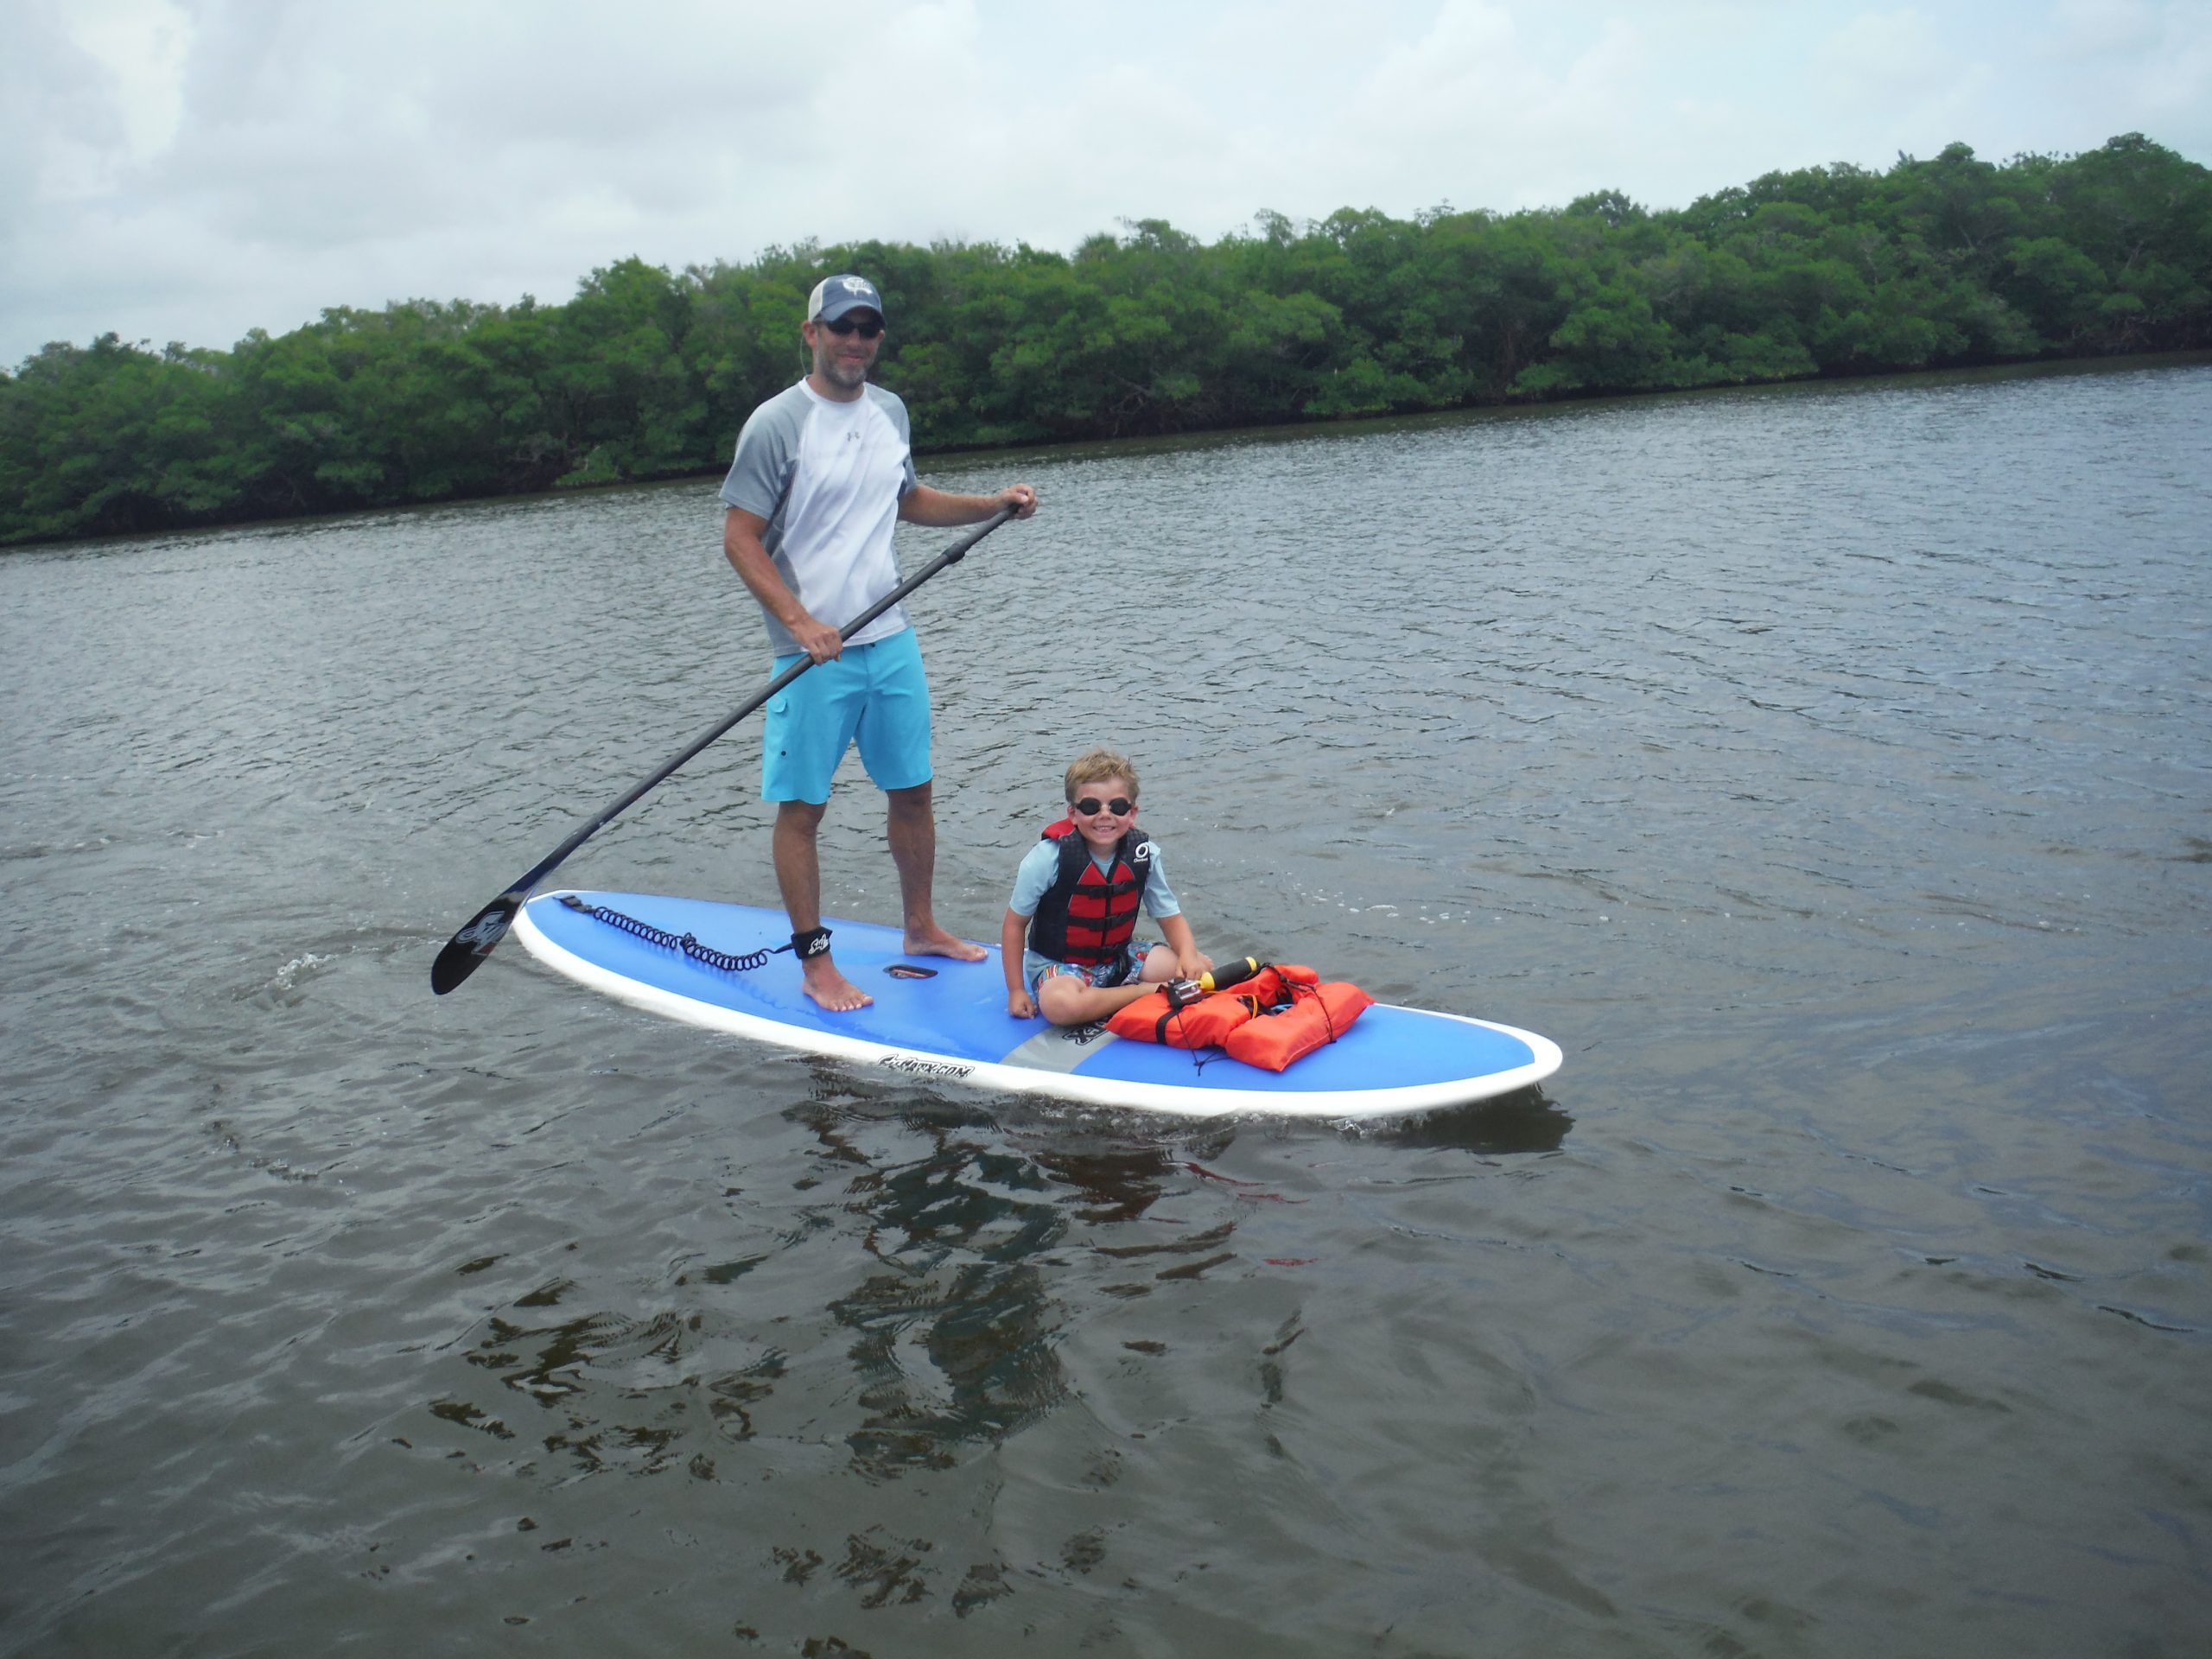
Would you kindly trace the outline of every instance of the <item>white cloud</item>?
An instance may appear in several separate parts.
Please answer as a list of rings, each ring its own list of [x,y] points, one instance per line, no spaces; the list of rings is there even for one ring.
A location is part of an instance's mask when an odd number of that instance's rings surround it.
[[[2201,131],[2212,108],[2212,5],[2197,0],[2186,3],[2177,1],[2160,9],[2157,35],[2135,60],[2140,71],[2131,77],[2127,65],[2120,69],[2123,86],[2133,78],[2133,95],[2140,99],[2144,126],[2166,132],[2173,126],[2190,122]]]
[[[2147,0],[2056,0],[2051,8],[2050,32],[2039,48],[2045,55],[2072,61],[2087,58],[2139,53],[2157,37],[2159,30],[2158,8]]]
[[[1929,17],[1916,9],[1909,7],[1892,11],[1860,13],[1827,37],[1821,48],[1821,81],[1833,98],[1881,108],[1909,106],[1937,94],[1955,81],[1961,68],[1946,48]]]
[[[192,28],[189,17],[171,0],[82,0],[72,10],[65,29],[69,40],[105,71],[112,89],[112,109],[119,130],[118,160],[140,162],[162,150],[174,137],[183,118],[182,77]]]
[[[35,200],[89,195],[101,189],[107,156],[124,143],[124,129],[110,74],[61,28],[60,19],[34,10],[11,25],[8,52],[0,53],[0,247],[6,247],[22,232],[22,211]]]

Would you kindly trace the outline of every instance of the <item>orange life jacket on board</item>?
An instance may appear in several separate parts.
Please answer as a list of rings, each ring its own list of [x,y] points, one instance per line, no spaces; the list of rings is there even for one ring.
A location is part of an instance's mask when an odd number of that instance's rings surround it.
[[[1323,982],[1296,990],[1288,1002],[1262,1011],[1231,1032],[1224,1046],[1231,1058],[1279,1072],[1313,1051],[1338,1039],[1376,999],[1349,982]]]
[[[1250,977],[1177,1008],[1166,987],[1128,1004],[1107,1020],[1107,1029],[1117,1036],[1191,1049],[1219,1047],[1241,1062],[1277,1071],[1341,1035],[1375,999],[1349,982],[1321,982],[1313,968],[1280,963],[1262,968]]]

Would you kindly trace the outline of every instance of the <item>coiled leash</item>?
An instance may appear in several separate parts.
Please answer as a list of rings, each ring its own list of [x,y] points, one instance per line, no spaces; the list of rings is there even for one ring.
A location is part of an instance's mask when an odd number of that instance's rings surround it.
[[[792,950],[802,961],[824,953],[829,950],[832,930],[819,926],[794,933],[790,943],[741,954],[727,953],[702,944],[690,932],[677,935],[606,906],[588,904],[575,894],[559,894],[560,903],[662,948],[677,950],[703,964],[728,973],[750,972],[765,965],[774,954]]]

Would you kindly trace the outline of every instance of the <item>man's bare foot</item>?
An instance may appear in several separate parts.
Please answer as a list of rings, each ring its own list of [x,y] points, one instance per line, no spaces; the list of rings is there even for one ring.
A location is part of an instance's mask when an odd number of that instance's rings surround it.
[[[802,965],[804,991],[827,1012],[850,1012],[873,1004],[873,998],[845,977],[826,953],[807,959]]]
[[[922,930],[909,929],[905,932],[904,949],[908,955],[942,957],[961,961],[974,962],[983,960],[988,953],[982,947],[957,938],[943,929],[933,925]]]

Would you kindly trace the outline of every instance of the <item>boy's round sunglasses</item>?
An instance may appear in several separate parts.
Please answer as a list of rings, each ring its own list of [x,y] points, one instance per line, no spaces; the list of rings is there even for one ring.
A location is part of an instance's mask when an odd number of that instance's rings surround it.
[[[1103,810],[1109,811],[1116,816],[1126,816],[1135,810],[1135,803],[1126,798],[1118,797],[1103,803],[1094,798],[1087,797],[1074,802],[1074,811],[1084,816],[1096,816]]]
[[[875,339],[884,332],[884,321],[879,317],[859,318],[844,316],[833,321],[823,319],[819,324],[842,337],[858,332],[863,339]]]

